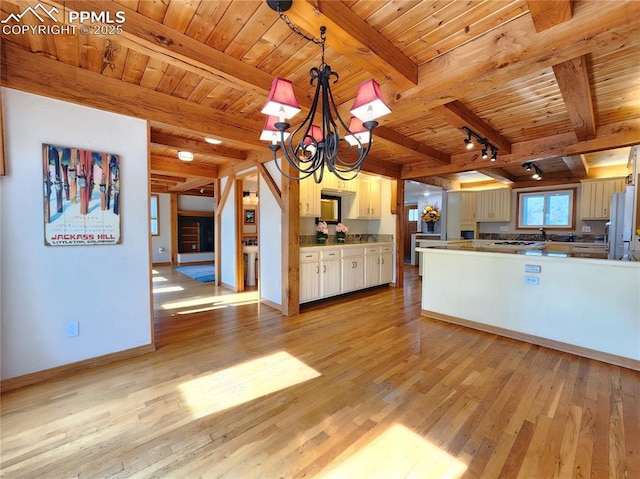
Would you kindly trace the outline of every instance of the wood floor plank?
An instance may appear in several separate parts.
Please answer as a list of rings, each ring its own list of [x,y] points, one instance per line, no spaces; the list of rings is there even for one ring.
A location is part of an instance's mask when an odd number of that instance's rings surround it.
[[[172,292],[154,292],[156,352],[2,394],[0,417],[0,476],[10,478],[169,478],[214,477],[235,479],[336,477],[427,478],[627,478],[640,477],[640,373],[420,316],[420,280],[414,267],[405,268],[404,288],[378,288],[301,307],[301,314],[289,318],[258,302],[257,290],[238,294],[214,285],[198,283],[164,266],[154,272],[158,285],[180,287]]]

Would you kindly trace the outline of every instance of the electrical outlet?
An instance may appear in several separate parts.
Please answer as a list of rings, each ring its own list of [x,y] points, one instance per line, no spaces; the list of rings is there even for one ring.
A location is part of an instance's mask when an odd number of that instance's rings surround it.
[[[499,228],[501,233],[502,232],[507,232],[509,231],[509,227],[507,226],[501,226]]]
[[[582,232],[585,233],[590,233],[591,231],[591,226],[582,226]]]
[[[65,333],[66,337],[74,337],[79,335],[79,322],[77,321],[70,321],[65,323]]]

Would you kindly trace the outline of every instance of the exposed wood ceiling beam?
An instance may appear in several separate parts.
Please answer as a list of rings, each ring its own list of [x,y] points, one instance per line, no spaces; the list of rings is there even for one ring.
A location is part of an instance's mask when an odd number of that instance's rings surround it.
[[[331,48],[348,57],[364,70],[373,73],[382,83],[382,79],[393,83],[401,90],[416,86],[418,82],[418,67],[408,57],[374,29],[342,2],[327,0],[296,0],[286,14],[294,23],[313,35],[317,37],[321,26],[327,26],[326,44]]]
[[[459,129],[465,126],[473,131],[482,137],[486,138],[495,146],[499,149],[499,153],[511,153],[511,143],[493,128],[475,114],[461,102],[457,100],[432,109],[433,112],[444,119],[451,125]],[[463,138],[461,135],[461,142]]]
[[[136,12],[116,2],[100,0],[64,0],[50,3],[58,5],[60,9],[109,12],[113,19],[117,11],[124,11],[127,19],[122,25],[123,33],[117,40],[125,45],[149,56],[234,88],[241,88],[266,97],[269,91],[273,77],[269,74],[242,61],[225,54],[205,44]],[[295,94],[305,95],[301,89]]]
[[[206,184],[211,182],[218,177],[218,167],[214,165],[194,163],[195,162],[183,162],[174,158],[169,158],[160,156],[152,155],[150,163],[150,171],[152,174],[175,175],[186,178],[200,178],[209,180]]]
[[[503,165],[555,157],[565,155],[569,156],[589,152],[631,146],[640,143],[640,119],[599,126],[596,131],[596,138],[584,141],[576,141],[574,133],[565,133],[513,144],[511,154],[498,156],[498,161],[482,160],[477,153],[472,154],[466,153],[452,156],[452,162],[448,165],[444,165],[433,162],[418,162],[403,165],[401,178],[405,179],[475,170],[486,168],[495,168]]]
[[[28,52],[0,38],[2,51],[1,85],[45,96],[169,125],[181,126],[201,133],[219,138],[229,138],[239,142],[262,147],[258,133],[262,128],[262,119],[250,119],[244,116],[221,112],[189,101],[134,85],[77,67],[70,66],[35,53]]]
[[[540,32],[568,20],[572,17],[572,0],[528,0],[527,5],[536,31]]]
[[[562,159],[573,175],[579,178],[587,178],[589,171],[589,167],[587,163],[584,155],[574,155],[570,156],[563,156]]]
[[[209,184],[214,180],[207,178],[201,178],[195,177],[197,178],[189,178],[185,181],[173,187],[170,187],[169,190],[171,192],[182,192],[200,188]]]
[[[413,178],[412,180],[425,184],[442,188],[446,190],[456,190],[459,186],[459,182],[453,181],[442,177],[436,176],[431,177],[425,177]]]
[[[267,185],[276,201],[281,209],[284,207],[281,191],[280,189],[271,175],[267,170],[263,163],[256,161],[255,163],[258,171],[260,175],[263,179]]]
[[[583,140],[591,139],[595,137],[595,116],[593,108],[593,102],[590,84],[586,64],[586,57],[582,56],[553,66],[553,70],[577,138],[582,141]]]
[[[401,134],[387,127],[379,126],[374,131],[374,138],[377,137],[388,141],[410,152],[418,158],[422,158],[437,161],[441,163],[450,163],[451,160],[450,155],[430,147]]]
[[[407,118],[422,115],[425,110],[459,99],[462,93],[467,97],[477,96],[490,91],[497,86],[594,51],[610,51],[617,48],[640,44],[640,36],[636,34],[640,27],[640,1],[607,2],[607,8],[602,8],[601,2],[583,2],[572,18],[539,34],[535,32],[530,18],[526,15],[512,21],[508,24],[436,58],[419,67],[420,86],[396,95],[390,99],[390,107],[394,112]],[[479,52],[491,52],[491,55],[479,55]],[[428,82],[429,88],[424,87]]]
[[[482,169],[478,170],[478,172],[490,177],[501,183],[508,184],[517,182],[517,179],[512,175],[510,173],[499,167],[488,169]]]
[[[192,152],[216,157],[228,160],[237,161],[246,159],[246,154],[241,151],[219,145],[218,146],[209,144],[204,141],[198,141],[185,139],[152,131],[150,141],[152,145],[165,146],[182,150],[187,150]]]

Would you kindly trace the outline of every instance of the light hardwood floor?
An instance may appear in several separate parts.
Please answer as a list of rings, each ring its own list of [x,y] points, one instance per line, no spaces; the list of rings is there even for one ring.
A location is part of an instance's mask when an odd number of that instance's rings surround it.
[[[8,478],[256,478],[499,478],[640,478],[640,373],[419,316],[420,291],[415,268],[408,267],[405,289],[384,288],[305,308],[299,316],[288,318],[255,302],[255,292],[240,295],[189,280],[167,268],[158,268],[156,288],[170,288],[156,294],[156,340],[157,352],[2,395],[2,475]]]

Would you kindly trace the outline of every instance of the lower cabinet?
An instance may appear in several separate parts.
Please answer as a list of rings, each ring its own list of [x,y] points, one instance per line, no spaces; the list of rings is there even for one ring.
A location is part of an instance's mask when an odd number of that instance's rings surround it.
[[[363,289],[365,284],[364,281],[365,268],[364,257],[364,248],[356,248],[342,249],[342,293]]]
[[[302,248],[300,255],[300,269],[299,302],[303,303],[392,282],[393,272],[393,254],[394,248],[392,244],[384,244],[373,246],[327,246],[315,248]]]

